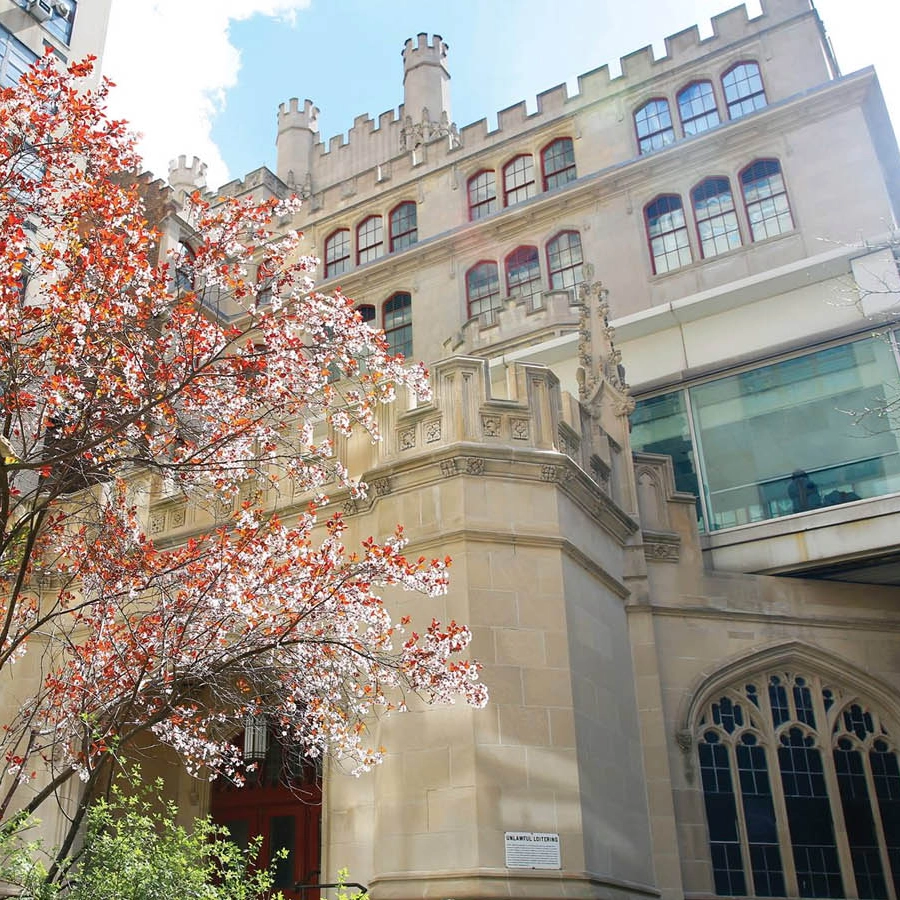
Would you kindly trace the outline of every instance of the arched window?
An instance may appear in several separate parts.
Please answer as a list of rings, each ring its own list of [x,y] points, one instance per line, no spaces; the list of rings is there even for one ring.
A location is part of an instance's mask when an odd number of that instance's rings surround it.
[[[509,206],[519,203],[533,196],[536,192],[533,160],[531,155],[519,155],[509,162],[503,168],[504,205]]]
[[[674,142],[675,138],[668,102],[665,98],[657,98],[650,101],[636,111],[634,117],[639,147],[639,153],[643,154],[660,149]]]
[[[466,275],[466,284],[469,318],[482,315],[485,321],[489,323],[493,321],[494,315],[500,304],[500,287],[497,263],[490,261],[482,261],[470,268]]]
[[[742,245],[730,184],[727,178],[710,178],[695,187],[691,194],[703,258],[710,258]]]
[[[350,268],[350,233],[348,229],[341,229],[331,234],[325,241],[325,279],[346,273]]]
[[[751,61],[738,63],[723,74],[722,78],[729,118],[736,119],[767,106],[767,102],[758,64]]]
[[[396,293],[385,302],[383,309],[383,317],[385,336],[391,353],[409,357],[412,352],[412,324],[411,297],[409,293]]]
[[[382,216],[373,215],[366,218],[357,226],[357,264],[362,264],[381,257],[384,253]]]
[[[470,221],[489,215],[497,210],[497,197],[495,172],[491,170],[484,170],[471,177],[468,182],[468,193],[469,213]]]
[[[681,198],[676,195],[661,195],[645,207],[645,218],[653,267],[655,274],[664,274],[692,262],[688,233]]]
[[[368,304],[362,304],[357,307],[356,311],[360,316],[363,323],[374,323],[376,318],[376,310],[374,305]]]
[[[528,302],[531,308],[538,308],[540,304],[540,295],[542,289],[538,249],[532,246],[524,246],[516,249],[505,258],[505,269],[508,295],[520,298]]]
[[[417,242],[417,208],[414,202],[409,201],[399,204],[390,214],[390,252],[396,252],[406,249]]]
[[[900,770],[895,742],[879,712],[855,691],[846,691],[837,683],[810,673],[777,669],[760,672],[716,693],[700,715],[696,731],[715,889],[718,895],[845,897],[853,885],[859,898],[888,898],[900,891]]]
[[[549,279],[551,290],[573,289],[583,281],[583,256],[580,235],[574,231],[564,231],[559,234],[549,241],[547,245],[547,252]]]
[[[574,154],[573,142],[571,138],[565,137],[555,140],[542,150],[541,154],[543,178],[543,189],[547,191],[564,185],[577,178]]]
[[[273,285],[273,279],[271,273],[262,265],[258,265],[256,273],[256,284],[257,288],[256,305],[259,307],[270,305],[272,301]]]
[[[756,161],[742,171],[740,177],[746,210],[751,229],[752,239],[756,241],[791,231],[794,226],[790,207],[779,163],[775,160],[768,159]]]
[[[688,85],[678,93],[677,100],[683,131],[686,136],[696,134],[718,125],[720,121],[714,93],[712,83],[708,81],[699,81]]]
[[[187,292],[193,290],[195,286],[195,252],[186,242],[180,241],[177,246],[174,255],[174,284],[176,292]]]

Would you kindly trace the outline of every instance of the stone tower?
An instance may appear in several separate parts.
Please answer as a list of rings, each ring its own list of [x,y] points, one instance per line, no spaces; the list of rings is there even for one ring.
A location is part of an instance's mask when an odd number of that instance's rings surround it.
[[[311,183],[312,157],[314,147],[317,141],[319,129],[318,121],[319,109],[307,98],[301,107],[297,98],[293,98],[286,104],[279,105],[276,146],[277,150],[277,160],[276,173],[280,180],[292,188],[300,188]]]
[[[420,144],[439,137],[444,137],[451,133],[450,76],[447,61],[448,46],[439,35],[435,34],[430,45],[427,33],[418,33],[415,43],[411,38],[406,41],[402,54],[404,68],[403,149],[413,149]]]

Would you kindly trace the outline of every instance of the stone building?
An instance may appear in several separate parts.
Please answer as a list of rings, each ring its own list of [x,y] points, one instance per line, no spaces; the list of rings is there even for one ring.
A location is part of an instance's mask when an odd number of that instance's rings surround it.
[[[186,816],[209,810],[237,834],[258,831],[291,853],[278,872],[283,886],[329,881],[343,865],[380,900],[425,898],[886,897],[900,895],[900,646],[897,641],[900,427],[894,416],[900,361],[891,312],[900,296],[893,230],[900,201],[900,156],[873,70],[842,75],[810,0],[764,0],[763,15],[750,19],[742,6],[714,18],[709,39],[693,28],[668,38],[663,59],[644,49],[622,59],[621,76],[600,68],[581,77],[574,97],[561,87],[499,113],[497,130],[452,122],[448,44],[422,33],[402,49],[404,105],[323,144],[314,103],[289,100],[278,111],[276,172],[261,168],[216,190],[217,195],[268,197],[298,192],[307,200],[295,223],[322,261],[321,288],[341,287],[397,350],[430,363],[435,397],[425,406],[387,409],[382,444],[346,443],[340,450],[372,487],[366,502],[331,496],[347,517],[351,541],[404,523],[417,551],[454,557],[453,586],[435,614],[470,623],[492,699],[487,709],[419,708],[376,724],[389,757],[374,773],[355,780],[329,765],[300,798],[266,783],[237,793],[170,774],[170,788]],[[198,525],[197,512],[160,495],[148,513],[153,536],[178,542]],[[180,157],[168,174],[176,199],[206,186],[203,163]],[[190,229],[174,214],[167,218],[166,242],[190,253]],[[209,296],[211,313],[233,316],[226,298]]]

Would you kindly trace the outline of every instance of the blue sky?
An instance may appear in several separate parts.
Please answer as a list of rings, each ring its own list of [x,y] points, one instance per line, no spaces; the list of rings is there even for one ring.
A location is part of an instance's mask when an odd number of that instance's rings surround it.
[[[663,37],[698,22],[703,36],[710,34],[709,17],[735,4],[723,0],[630,0],[626,3],[597,0],[381,0],[115,0],[104,71],[122,85],[119,112],[146,134],[145,153],[149,168],[164,175],[166,162],[180,153],[199,155],[208,164],[211,187],[265,164],[275,169],[275,115],[278,104],[294,96],[311,99],[321,108],[320,129],[324,139],[349,129],[355,116],[365,112],[373,116],[402,103],[401,49],[405,40],[421,31],[441,34],[448,43],[453,118],[461,127],[485,116],[493,124],[497,110],[524,99],[533,110],[535,94],[567,80],[605,63],[617,66],[619,57],[652,42],[660,54]],[[900,4],[895,0],[816,0],[845,73],[875,63],[896,125],[900,127],[900,60],[896,37],[900,30]],[[160,74],[163,85],[148,80],[140,58],[146,46],[154,53],[153,30],[169,28],[178,21],[180,37],[166,42],[174,56]],[[138,47],[133,40],[136,26],[148,36]],[[759,0],[748,0],[751,15],[759,11]]]

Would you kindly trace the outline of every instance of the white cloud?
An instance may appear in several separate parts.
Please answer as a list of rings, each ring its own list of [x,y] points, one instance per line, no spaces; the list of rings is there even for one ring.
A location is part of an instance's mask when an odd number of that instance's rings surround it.
[[[231,177],[211,134],[213,120],[223,106],[227,90],[236,84],[241,62],[239,50],[229,42],[229,23],[256,15],[276,16],[293,25],[297,12],[309,5],[310,0],[113,0],[102,72],[116,83],[109,105],[114,116],[130,120],[133,129],[143,135],[140,145],[146,168],[163,177],[168,173],[168,161],[182,154],[199,156],[207,165],[209,186],[220,186]]]

